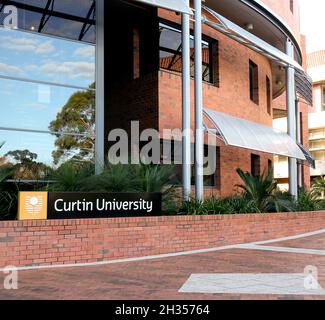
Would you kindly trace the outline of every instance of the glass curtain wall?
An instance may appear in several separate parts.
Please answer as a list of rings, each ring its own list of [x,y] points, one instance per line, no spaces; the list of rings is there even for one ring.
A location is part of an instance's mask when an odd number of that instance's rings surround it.
[[[8,6],[6,1],[0,1],[0,148],[0,167],[14,167],[13,179],[22,180],[45,180],[49,168],[55,168],[72,159],[83,163],[94,162],[95,138],[95,46],[96,40],[95,19],[95,0],[39,0],[9,1],[14,8]],[[17,15],[17,25],[9,28],[6,24],[10,15],[15,14],[15,7]]]

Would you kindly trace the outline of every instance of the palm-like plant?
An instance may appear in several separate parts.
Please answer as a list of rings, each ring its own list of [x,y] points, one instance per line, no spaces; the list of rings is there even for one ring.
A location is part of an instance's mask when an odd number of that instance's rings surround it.
[[[51,183],[48,187],[51,191],[72,192],[78,191],[82,190],[83,186],[87,185],[86,181],[93,173],[93,167],[91,163],[87,164],[81,164],[71,161],[69,161],[60,166],[58,169],[52,171],[50,175],[50,180],[54,180],[54,183]]]
[[[107,164],[103,171],[100,175],[94,175],[88,178],[86,182],[82,188],[82,191],[112,192],[130,192],[135,191],[136,187],[136,183],[134,175],[134,169],[131,165],[117,164]]]
[[[324,177],[320,177],[316,179],[312,186],[312,194],[317,197],[319,197],[323,199],[325,196],[325,179]]]
[[[293,202],[291,198],[287,195],[281,194],[277,191],[277,184],[273,178],[273,172],[270,170],[263,173],[260,177],[255,177],[248,172],[244,173],[241,169],[237,169],[237,172],[244,184],[237,186],[244,190],[244,197],[252,201],[253,204],[257,211],[262,213],[273,212],[290,211],[294,211],[295,207]]]

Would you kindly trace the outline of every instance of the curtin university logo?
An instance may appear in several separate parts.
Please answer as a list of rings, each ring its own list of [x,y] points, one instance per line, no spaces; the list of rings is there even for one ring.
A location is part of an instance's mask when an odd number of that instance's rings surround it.
[[[47,212],[48,192],[19,192],[18,220],[40,220],[47,219]]]

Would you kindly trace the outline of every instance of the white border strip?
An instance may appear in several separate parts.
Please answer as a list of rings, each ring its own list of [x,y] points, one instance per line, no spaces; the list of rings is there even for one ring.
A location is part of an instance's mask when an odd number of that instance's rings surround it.
[[[99,266],[114,264],[120,263],[133,262],[152,260],[182,256],[202,253],[206,253],[226,250],[238,248],[238,245],[230,245],[221,247],[206,249],[195,250],[164,254],[154,255],[145,256],[141,257],[130,258],[113,260],[104,261],[89,263],[64,264],[53,265],[35,266],[18,267],[10,266],[6,268],[0,268],[0,272],[9,271],[14,271],[12,270],[19,271],[35,270],[44,269],[54,269],[67,268]]]
[[[320,229],[322,230],[307,233],[294,236],[285,237],[271,240],[265,241],[261,241],[252,243],[252,244],[257,245],[263,245],[273,243],[286,241],[299,239],[313,236],[325,233],[325,229]]]
[[[286,247],[265,246],[259,245],[249,244],[247,245],[241,245],[237,246],[237,248],[249,250],[269,251],[276,252],[294,253],[301,254],[318,255],[325,256],[325,250],[309,249],[300,248]]]

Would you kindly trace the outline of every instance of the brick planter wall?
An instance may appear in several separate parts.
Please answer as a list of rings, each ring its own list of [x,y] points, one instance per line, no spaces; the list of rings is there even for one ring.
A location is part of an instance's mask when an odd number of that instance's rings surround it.
[[[84,263],[123,258],[127,258],[199,249],[204,249],[227,245],[244,243],[300,234],[325,228],[325,212],[309,212],[305,213],[293,213],[257,215],[182,216],[139,218],[97,219],[41,221],[22,221],[0,222],[0,267],[9,266],[22,266]]]

